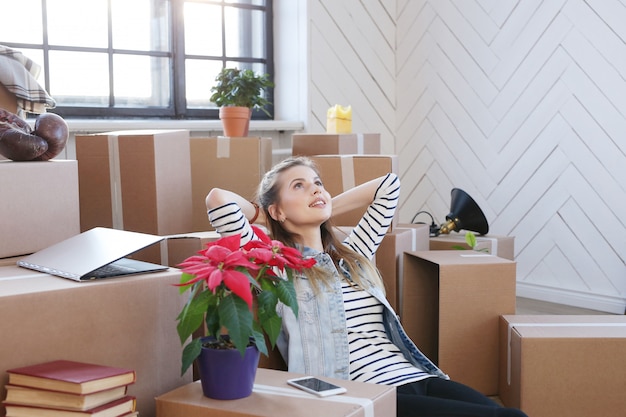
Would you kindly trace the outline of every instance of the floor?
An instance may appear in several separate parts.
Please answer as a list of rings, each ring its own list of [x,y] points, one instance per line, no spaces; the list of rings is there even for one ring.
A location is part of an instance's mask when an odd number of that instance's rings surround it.
[[[594,310],[569,306],[531,299],[519,297],[517,297],[516,310],[516,314],[520,315],[529,314],[540,314],[585,315],[598,315],[613,314]]]

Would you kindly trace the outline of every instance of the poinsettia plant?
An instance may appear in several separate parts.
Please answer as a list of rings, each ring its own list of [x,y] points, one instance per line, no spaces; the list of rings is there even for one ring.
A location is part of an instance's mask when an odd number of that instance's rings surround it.
[[[260,352],[268,356],[265,334],[274,347],[281,328],[282,320],[275,310],[279,300],[297,315],[298,307],[293,281],[294,273],[312,267],[315,263],[315,259],[304,259],[300,251],[271,239],[257,226],[252,226],[258,238],[240,248],[240,234],[224,237],[207,244],[205,248],[181,263],[182,275],[179,284],[181,294],[189,291],[188,299],[178,317],[177,330],[182,345],[206,324],[206,336],[213,336],[223,348],[237,348],[243,355],[249,343],[254,343]],[[186,371],[201,353],[203,335],[194,337],[184,346],[182,357],[182,374]]]

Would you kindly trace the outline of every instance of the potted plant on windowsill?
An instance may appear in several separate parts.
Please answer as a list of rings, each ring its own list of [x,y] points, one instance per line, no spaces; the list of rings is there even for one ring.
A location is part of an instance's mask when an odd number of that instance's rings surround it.
[[[266,99],[265,94],[266,89],[275,86],[270,80],[268,74],[258,74],[249,69],[241,70],[237,68],[223,68],[215,79],[215,84],[211,89],[212,94],[209,100],[220,107],[219,113],[223,126],[225,136],[235,136],[244,137],[248,135],[250,118],[253,109],[258,109],[270,116],[265,106],[271,103]],[[230,119],[236,121],[231,123]]]
[[[196,255],[189,257],[179,265],[183,271],[179,285],[181,294],[189,291],[188,299],[177,319],[177,330],[182,345],[192,338],[184,347],[182,357],[182,375],[197,359],[204,396],[217,399],[233,399],[246,397],[251,394],[260,352],[268,356],[265,336],[274,347],[281,328],[281,317],[277,315],[276,307],[279,301],[298,315],[298,306],[293,281],[294,272],[313,267],[315,259],[304,259],[297,249],[284,246],[281,242],[272,240],[258,227],[252,226],[258,238],[240,248],[240,235],[227,236],[210,243]],[[207,337],[197,336],[204,327]],[[213,356],[217,356],[212,363],[207,363]]]

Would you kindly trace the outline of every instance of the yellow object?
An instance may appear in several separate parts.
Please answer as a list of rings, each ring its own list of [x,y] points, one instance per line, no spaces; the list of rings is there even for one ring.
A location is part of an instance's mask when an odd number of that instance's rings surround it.
[[[328,109],[327,114],[327,133],[339,134],[352,133],[352,109],[350,105],[344,107],[340,105],[336,105]]]

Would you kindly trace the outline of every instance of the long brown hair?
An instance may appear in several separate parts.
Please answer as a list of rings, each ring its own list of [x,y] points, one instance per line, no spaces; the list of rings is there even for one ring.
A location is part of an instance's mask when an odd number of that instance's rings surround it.
[[[269,207],[280,202],[280,174],[293,167],[302,166],[311,168],[321,178],[318,167],[310,158],[299,156],[285,159],[277,164],[265,174],[259,185],[257,192],[257,201],[260,207],[265,212],[266,224],[273,239],[277,240],[290,247],[297,247],[298,236],[284,228],[282,223],[272,218],[269,214]],[[321,238],[324,251],[329,254],[335,265],[339,266],[339,261],[343,259],[344,265],[350,273],[351,278],[354,284],[364,288],[372,284],[377,285],[384,291],[384,287],[377,268],[365,257],[343,244],[334,232],[335,228],[329,219],[320,225]],[[319,289],[319,283],[328,283],[332,277],[321,268],[313,268],[306,271],[306,276],[311,281],[313,288]],[[364,281],[365,276],[368,280]]]

